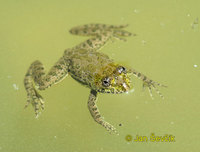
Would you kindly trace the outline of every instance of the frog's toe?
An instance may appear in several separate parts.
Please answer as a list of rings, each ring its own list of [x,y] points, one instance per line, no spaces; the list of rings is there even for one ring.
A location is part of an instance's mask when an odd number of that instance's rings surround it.
[[[107,122],[104,122],[103,126],[107,129],[105,130],[108,130],[110,134],[114,133],[118,135],[119,134],[114,126],[113,126]]]
[[[124,30],[114,30],[112,35],[113,35],[114,38],[122,41],[126,41],[126,38],[124,37],[135,36],[137,35],[132,33],[131,33]]]
[[[164,97],[160,91],[153,85],[153,87],[157,94],[163,99],[164,99]]]
[[[112,25],[108,26],[108,28],[113,29],[118,29],[125,28],[129,26],[128,24],[124,24],[122,25]],[[107,28],[106,24],[105,26],[104,24],[103,27]]]
[[[159,96],[163,99],[164,99],[164,97],[161,92],[157,89],[156,85],[159,86],[164,87],[168,87],[166,86],[161,84],[153,81],[152,80],[149,82],[144,82],[143,87],[148,87],[149,93],[152,99],[154,99],[152,92],[152,87],[154,89]]]
[[[114,34],[115,35],[123,37],[136,36],[136,34],[123,30],[116,30],[113,32]]]
[[[148,88],[150,96],[152,99],[153,101],[154,99],[152,92],[152,88],[149,86]]]
[[[38,117],[42,110],[44,110],[44,102],[42,97],[38,94],[33,98],[33,100],[32,104],[35,110],[36,119],[37,117],[38,119]]]
[[[127,40],[126,39],[114,34],[113,33],[113,37],[118,40],[126,42]],[[112,41],[113,41],[113,40],[112,39]]]
[[[28,107],[29,104],[31,103],[34,108],[36,117],[37,118],[42,110],[44,110],[44,101],[41,95],[34,89],[33,89],[31,94],[29,95],[28,96],[27,105],[26,103],[25,108]]]

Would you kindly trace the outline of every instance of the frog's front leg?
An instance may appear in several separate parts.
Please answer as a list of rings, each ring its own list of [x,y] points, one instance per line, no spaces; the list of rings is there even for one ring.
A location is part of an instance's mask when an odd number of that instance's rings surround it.
[[[95,90],[91,90],[89,97],[88,104],[88,108],[94,120],[105,128],[111,133],[111,131],[117,133],[116,129],[110,124],[104,120],[101,116],[97,106],[96,104],[97,100],[97,92]]]
[[[46,90],[44,89],[48,88],[54,84],[55,84],[59,82],[67,76],[68,66],[68,64],[63,57],[51,68],[51,69],[48,74],[45,75],[43,64],[39,61],[36,61],[32,63],[27,72],[24,79],[24,85],[27,92],[27,98],[28,96],[27,104],[24,106],[27,107],[31,102],[35,110],[36,118],[42,109],[44,109],[44,102],[42,96],[38,93],[37,89],[42,90]]]
[[[141,73],[136,71],[137,70],[132,69],[131,68],[128,72],[132,74],[143,81],[143,85],[144,89],[146,87],[148,87],[149,92],[152,99],[153,99],[152,90],[152,88],[156,91],[157,95],[158,93],[160,97],[164,99],[164,97],[161,93],[156,87],[157,86],[166,87],[168,86],[163,85],[152,80],[148,78],[148,77]]]

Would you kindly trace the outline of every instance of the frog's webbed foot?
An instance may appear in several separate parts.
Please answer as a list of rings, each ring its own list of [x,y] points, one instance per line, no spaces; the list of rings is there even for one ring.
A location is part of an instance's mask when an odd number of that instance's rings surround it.
[[[133,74],[133,75],[137,77],[143,81],[143,88],[148,87],[149,93],[152,99],[153,99],[152,89],[154,89],[159,96],[163,99],[164,99],[164,97],[161,92],[157,89],[157,86],[164,87],[168,87],[164,85],[163,85],[152,80],[147,77],[141,73],[136,71],[137,70],[132,69],[129,71],[128,72]]]
[[[122,41],[126,41],[126,38],[123,37],[135,36],[137,35],[124,30],[117,30],[119,29],[113,31],[113,37],[117,39]]]
[[[117,132],[115,127],[114,127],[103,119],[103,118],[100,114],[100,113],[96,104],[97,98],[97,92],[95,90],[91,90],[88,102],[88,108],[94,120],[101,125],[107,130],[110,132],[108,133],[113,133],[118,134],[118,132]]]
[[[25,76],[24,80],[24,84],[27,94],[28,99],[25,108],[31,103],[33,105],[35,112],[37,118],[38,116],[44,108],[44,102],[42,96],[36,91],[39,90],[44,90],[61,81],[67,76],[68,70],[67,72],[68,66],[68,65],[63,56],[56,63],[50,70],[46,75],[45,73],[43,64],[39,61],[38,60],[33,62],[30,66]],[[67,54],[67,50],[65,53]]]
[[[113,126],[107,122],[105,121],[103,121],[101,125],[108,131],[109,131],[110,134],[114,133],[115,134],[119,135],[119,134],[114,126]]]
[[[154,89],[159,96],[163,99],[164,99],[164,97],[160,91],[158,90],[156,86],[167,87],[167,86],[161,84],[153,81],[151,80],[147,81],[144,81],[143,84],[143,88],[148,87],[149,93],[152,99],[154,99],[152,92],[152,87]]]
[[[26,103],[25,108],[28,107],[29,104],[31,103],[34,108],[36,117],[37,119],[42,110],[44,110],[44,101],[41,95],[34,89],[32,89],[31,92],[28,93],[28,97],[27,104]]]
[[[131,33],[125,30],[122,29],[128,26],[128,24],[125,25],[114,26],[110,26],[109,29],[111,31],[113,38],[124,41],[126,41],[126,38],[124,37],[135,36],[137,35],[132,33]]]

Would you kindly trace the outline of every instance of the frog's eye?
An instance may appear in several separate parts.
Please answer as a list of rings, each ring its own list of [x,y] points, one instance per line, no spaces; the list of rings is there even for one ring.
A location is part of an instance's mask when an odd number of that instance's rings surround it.
[[[122,66],[119,66],[117,69],[117,70],[121,75],[122,71],[124,73],[126,73],[126,68]]]
[[[104,77],[106,78],[102,79],[102,85],[106,87],[110,86],[110,79],[108,77]]]

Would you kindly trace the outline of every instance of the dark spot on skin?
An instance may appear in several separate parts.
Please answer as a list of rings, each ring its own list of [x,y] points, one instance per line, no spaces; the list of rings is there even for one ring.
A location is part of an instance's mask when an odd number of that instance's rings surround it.
[[[24,85],[27,86],[29,85],[29,82],[25,82]]]
[[[87,29],[88,27],[87,23],[86,25],[83,26]]]
[[[28,73],[24,76],[28,77],[26,76],[32,76]]]
[[[95,115],[100,114],[98,113],[100,112],[95,112]],[[101,115],[99,115],[99,116],[100,116]]]
[[[89,40],[87,40],[87,44],[91,47],[92,47],[92,42]]]
[[[86,44],[84,42],[83,47],[86,47]]]
[[[63,68],[59,65],[55,65],[54,68],[62,70]]]
[[[101,26],[104,28],[107,26],[104,24]]]
[[[94,106],[96,104],[93,102],[89,105]]]
[[[92,108],[93,111],[96,111],[98,109],[96,108]]]
[[[94,118],[100,118],[102,116],[98,115]]]
[[[114,89],[112,87],[111,92],[112,93],[114,94]]]
[[[119,125],[120,126],[122,126],[121,122]]]
[[[40,70],[44,70],[44,68],[42,67],[37,67],[39,68],[35,69],[39,71]]]
[[[102,37],[100,36],[98,38],[100,42],[102,39]]]
[[[147,78],[148,77],[144,76],[143,80],[146,80]]]
[[[141,73],[138,73],[138,77],[142,76],[141,75]]]

